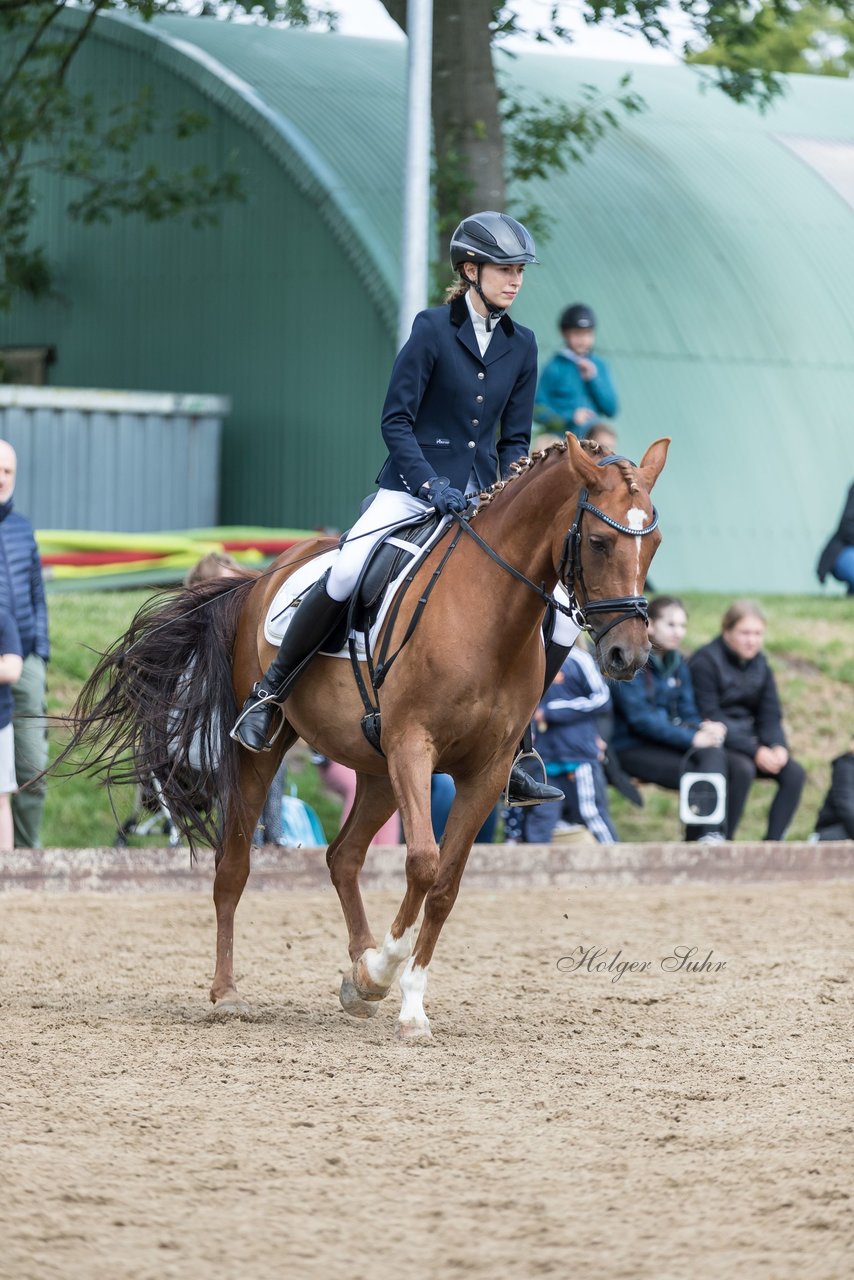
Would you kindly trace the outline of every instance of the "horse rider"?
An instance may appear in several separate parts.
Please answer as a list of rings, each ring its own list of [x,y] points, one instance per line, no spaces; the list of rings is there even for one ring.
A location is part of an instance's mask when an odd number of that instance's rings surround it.
[[[364,563],[391,524],[421,517],[430,506],[442,516],[464,510],[477,493],[489,487],[529,450],[537,372],[537,347],[533,331],[514,324],[507,313],[522,285],[525,265],[536,262],[534,241],[524,226],[504,213],[486,210],[463,219],[450,241],[451,264],[458,278],[448,291],[445,304],[422,311],[414,319],[411,335],[395,359],[380,424],[389,455],[377,477],[377,495],[345,536],[332,567],[303,595],[274,660],[251,691],[230,735],[252,752],[268,750],[273,717],[302,671],[344,616]],[[530,777],[516,760],[507,793],[510,804],[537,804],[562,797],[562,792]],[[560,668],[579,630],[570,619],[557,614],[557,625],[547,649],[547,685]]]

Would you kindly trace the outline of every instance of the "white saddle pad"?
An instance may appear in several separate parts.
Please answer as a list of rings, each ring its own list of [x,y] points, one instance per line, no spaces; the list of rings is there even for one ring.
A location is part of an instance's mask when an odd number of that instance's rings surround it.
[[[264,630],[265,637],[270,644],[278,646],[282,640],[300,599],[331,565],[338,553],[335,548],[299,567],[280,587],[269,608],[265,619]],[[411,558],[386,590],[377,618],[370,632],[370,641],[372,649],[389,608],[400,586],[414,564],[424,557],[447,527],[448,521],[444,519],[424,546],[417,546],[404,540],[390,537],[385,541],[411,553]],[[327,656],[349,658],[349,650],[345,643],[345,647],[334,652],[323,648],[319,651]],[[357,654],[361,658],[365,658],[363,633],[355,633]]]

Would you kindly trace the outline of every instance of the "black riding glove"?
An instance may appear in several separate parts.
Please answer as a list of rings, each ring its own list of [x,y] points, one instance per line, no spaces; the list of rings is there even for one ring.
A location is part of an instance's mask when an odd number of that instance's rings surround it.
[[[461,491],[451,486],[449,480],[443,477],[432,477],[421,489],[421,493],[440,515],[444,516],[451,512],[463,512],[468,504],[465,497]]]

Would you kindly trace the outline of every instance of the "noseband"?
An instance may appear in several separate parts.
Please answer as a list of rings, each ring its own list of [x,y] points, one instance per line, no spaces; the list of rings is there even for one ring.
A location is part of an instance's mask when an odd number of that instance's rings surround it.
[[[645,537],[658,527],[659,519],[657,510],[653,507],[651,524],[642,529],[634,529],[615,520],[588,501],[588,490],[582,487],[572,525],[566,535],[558,573],[559,579],[569,597],[571,609],[583,616],[585,626],[597,644],[614,626],[637,617],[648,622],[648,599],[642,595],[616,597],[599,600],[590,600],[584,578],[581,557],[581,525],[586,510],[619,533],[635,537]],[[613,613],[618,615],[598,632],[589,621],[590,615]],[[604,465],[617,459],[610,457],[598,465]],[[577,582],[579,595],[575,590]]]

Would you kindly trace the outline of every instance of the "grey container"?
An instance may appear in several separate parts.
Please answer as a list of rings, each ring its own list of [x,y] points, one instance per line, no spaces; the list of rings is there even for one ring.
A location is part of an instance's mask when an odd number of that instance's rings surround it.
[[[229,411],[229,400],[219,396],[0,385],[0,436],[13,446],[19,459],[14,503],[39,529],[145,532],[215,526],[218,522],[222,420]]]

